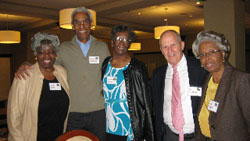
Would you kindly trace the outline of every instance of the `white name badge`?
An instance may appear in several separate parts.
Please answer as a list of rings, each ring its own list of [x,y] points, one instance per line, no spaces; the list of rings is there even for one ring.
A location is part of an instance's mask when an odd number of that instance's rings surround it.
[[[113,77],[109,76],[107,78],[107,84],[117,84],[117,77]]]
[[[210,101],[208,106],[208,110],[216,113],[219,106],[219,103],[215,101],[211,100]]]
[[[50,90],[61,90],[61,84],[59,83],[49,83],[49,86]]]
[[[89,56],[89,64],[99,64],[99,56]]]
[[[189,87],[188,90],[189,95],[192,96],[197,96],[201,97],[202,93],[202,88],[200,87]]]

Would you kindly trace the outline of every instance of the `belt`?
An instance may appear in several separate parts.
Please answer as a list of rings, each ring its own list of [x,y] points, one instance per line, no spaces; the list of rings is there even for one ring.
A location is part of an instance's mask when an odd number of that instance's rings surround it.
[[[193,133],[189,134],[184,134],[184,139],[193,139],[195,136],[195,134]],[[179,134],[177,134],[173,133],[177,136],[179,136]]]

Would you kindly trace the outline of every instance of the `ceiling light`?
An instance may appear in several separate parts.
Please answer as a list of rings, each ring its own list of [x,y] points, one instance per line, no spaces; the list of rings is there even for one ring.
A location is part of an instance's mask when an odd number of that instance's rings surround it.
[[[19,31],[9,30],[0,30],[0,43],[4,44],[8,44],[19,43],[21,42],[21,35]]]
[[[180,33],[180,27],[178,26],[158,26],[154,28],[154,31],[155,39],[160,39],[161,34],[165,31],[169,30],[173,30],[177,32],[179,35]]]
[[[127,50],[132,51],[137,51],[141,50],[141,43],[135,43],[135,42],[131,44],[129,49]]]
[[[173,30],[177,32],[179,35],[180,33],[180,27],[178,26],[171,26],[167,25],[167,20],[164,20],[168,18],[166,18],[163,20],[166,21],[166,26],[158,26],[154,28],[154,33],[155,39],[160,39],[161,34],[165,31],[169,30]],[[163,9],[166,11],[169,9],[167,8]]]
[[[72,29],[72,23],[71,18],[72,12],[76,9],[74,8],[66,8],[68,9],[64,9],[60,10],[59,15],[59,24],[61,28],[68,29]],[[93,21],[91,29],[93,29],[94,30],[96,26],[96,12],[94,10],[88,9],[92,16],[92,21]]]
[[[202,3],[199,1],[197,1],[196,4],[199,5]]]
[[[139,12],[138,11],[138,15],[141,15],[143,13]]]
[[[8,30],[8,14],[7,17],[7,30],[0,30],[0,43],[4,44],[8,44],[19,43],[21,42],[21,35],[19,31],[12,30]]]

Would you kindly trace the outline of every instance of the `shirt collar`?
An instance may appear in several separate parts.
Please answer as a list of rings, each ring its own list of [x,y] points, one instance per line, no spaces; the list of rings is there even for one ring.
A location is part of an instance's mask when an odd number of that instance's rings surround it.
[[[90,39],[85,43],[87,44],[85,44],[81,42],[80,41],[76,35],[76,41],[80,47],[82,45],[86,46],[90,45],[90,44],[92,40],[92,36],[90,34]]]
[[[182,55],[182,57],[180,61],[177,65],[177,69],[179,67],[181,67],[186,64],[186,59],[185,55]],[[172,68],[173,68],[173,64],[172,66],[169,62],[168,65],[169,66]]]

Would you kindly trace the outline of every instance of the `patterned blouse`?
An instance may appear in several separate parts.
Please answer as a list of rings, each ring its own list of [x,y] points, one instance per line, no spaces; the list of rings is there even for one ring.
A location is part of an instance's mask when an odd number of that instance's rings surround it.
[[[131,125],[130,117],[128,107],[126,90],[125,81],[123,74],[123,71],[127,69],[129,64],[122,68],[113,68],[109,61],[104,77],[103,78],[103,87],[105,103],[106,117],[106,132],[112,134],[123,136],[128,136],[127,141],[131,141],[134,137]]]

